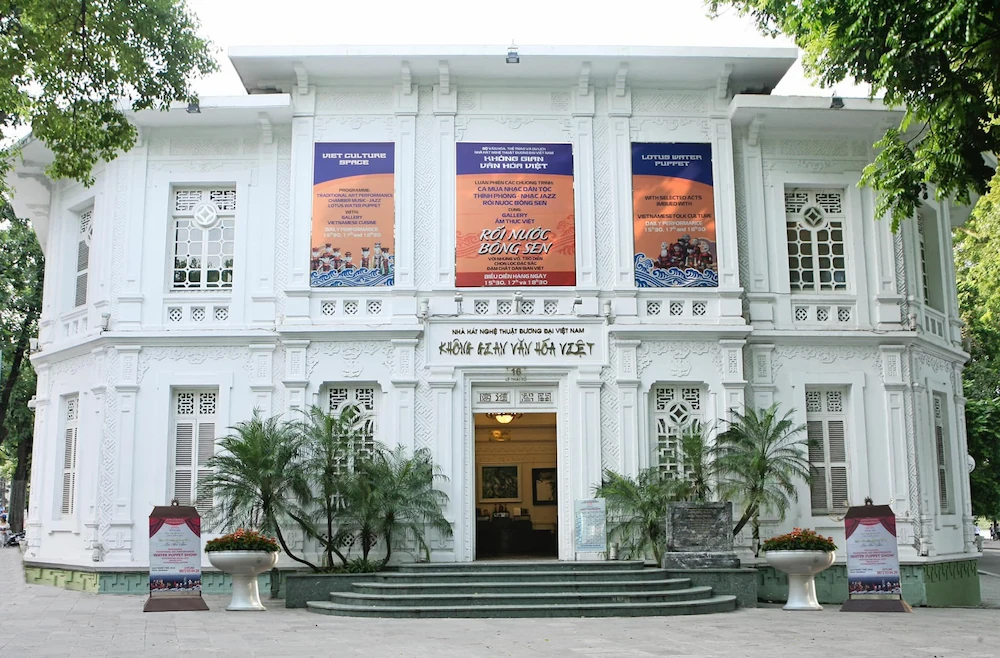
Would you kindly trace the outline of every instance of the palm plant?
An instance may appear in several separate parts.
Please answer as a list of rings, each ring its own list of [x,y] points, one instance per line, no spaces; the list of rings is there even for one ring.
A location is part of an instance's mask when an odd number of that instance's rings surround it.
[[[682,486],[679,482],[667,479],[662,476],[657,466],[641,470],[635,479],[621,475],[609,469],[605,470],[602,484],[595,488],[595,497],[606,499],[610,539],[619,541],[627,559],[642,558],[651,551],[657,564],[661,564],[666,541],[665,532],[666,505],[677,498]]]
[[[315,570],[316,566],[291,552],[282,532],[281,523],[289,519],[301,523],[307,523],[302,507],[312,496],[308,481],[299,460],[303,442],[291,423],[281,420],[279,416],[264,418],[256,408],[252,417],[231,427],[232,433],[218,440],[220,451],[207,462],[212,472],[199,486],[203,495],[210,492],[217,504],[210,517],[210,522],[228,527],[247,527],[275,534],[283,550],[290,558]]]
[[[339,414],[328,413],[318,406],[312,406],[306,412],[306,419],[294,425],[305,445],[305,455],[302,465],[312,486],[318,497],[319,512],[325,525],[325,533],[312,531],[312,527],[303,529],[314,537],[322,544],[325,555],[325,567],[333,567],[333,556],[336,555],[345,566],[348,560],[340,550],[345,540],[345,533],[335,534],[334,529],[341,506],[341,490],[344,486],[353,455],[362,439],[361,415],[356,407],[349,406]]]
[[[714,473],[713,448],[709,445],[707,437],[708,431],[702,423],[696,421],[681,434],[681,458],[687,478],[682,482],[682,495],[685,499],[697,502],[707,502],[711,494],[711,479]]]
[[[357,461],[354,474],[345,490],[344,510],[348,529],[353,528],[361,541],[363,556],[366,560],[370,549],[381,536],[386,546],[385,563],[391,558],[394,537],[412,535],[428,560],[430,551],[425,533],[428,526],[449,537],[452,533],[451,524],[445,519],[441,509],[448,500],[447,495],[433,487],[435,481],[445,477],[436,473],[430,451],[426,449],[418,449],[410,457],[402,445],[391,451],[378,450],[369,458]]]
[[[783,521],[790,501],[797,500],[796,481],[809,479],[809,463],[803,455],[806,440],[795,438],[805,429],[805,425],[795,425],[791,410],[779,417],[778,404],[765,409],[756,410],[749,408],[743,413],[732,411],[733,420],[727,430],[718,436],[715,450],[714,470],[720,476],[719,491],[723,497],[742,501],[744,512],[733,531],[736,536],[750,521],[752,529],[755,556],[760,552],[759,516],[761,512],[774,512]]]

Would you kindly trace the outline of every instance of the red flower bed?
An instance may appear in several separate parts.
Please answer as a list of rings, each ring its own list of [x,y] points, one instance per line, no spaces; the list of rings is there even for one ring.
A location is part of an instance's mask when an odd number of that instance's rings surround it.
[[[275,552],[280,550],[278,542],[272,538],[252,530],[239,529],[234,532],[212,540],[208,541],[205,548],[205,552],[228,551],[256,551]]]
[[[795,528],[792,532],[765,540],[762,547],[764,551],[784,551],[797,550],[830,552],[837,549],[832,537],[825,537],[812,530]]]

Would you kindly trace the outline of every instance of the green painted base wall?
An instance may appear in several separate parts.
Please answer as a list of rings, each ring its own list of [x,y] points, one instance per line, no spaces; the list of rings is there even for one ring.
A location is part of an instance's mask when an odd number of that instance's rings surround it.
[[[25,583],[55,586],[70,590],[106,594],[149,594],[148,584],[149,572],[90,572],[41,567],[34,567],[25,565]],[[230,575],[219,572],[202,572],[202,593],[208,595],[221,595],[230,594],[232,585]],[[271,573],[263,573],[258,578],[258,585],[262,595],[267,596],[271,593]],[[286,578],[289,572],[281,572],[279,584],[279,596],[283,595]]]
[[[981,605],[980,586],[977,569],[977,559],[960,561],[911,565],[900,565],[903,599],[912,606],[947,607]],[[821,604],[842,604],[848,596],[846,565],[837,564],[815,576],[817,597]],[[766,565],[758,567],[758,595],[761,601],[782,602],[787,601],[787,580],[786,575]]]

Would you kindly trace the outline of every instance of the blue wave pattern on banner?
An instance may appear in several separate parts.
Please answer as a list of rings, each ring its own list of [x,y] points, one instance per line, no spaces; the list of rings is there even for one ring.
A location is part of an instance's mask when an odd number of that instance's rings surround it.
[[[718,287],[718,274],[713,270],[707,270],[703,272],[690,268],[683,270],[674,266],[668,269],[653,267],[653,261],[642,253],[637,253],[634,259],[635,278],[637,287],[644,288],[677,287]]]
[[[350,270],[319,272],[312,272],[310,276],[310,283],[312,287],[353,287],[390,286],[394,285],[394,273],[392,268],[386,275],[376,269],[358,268]]]

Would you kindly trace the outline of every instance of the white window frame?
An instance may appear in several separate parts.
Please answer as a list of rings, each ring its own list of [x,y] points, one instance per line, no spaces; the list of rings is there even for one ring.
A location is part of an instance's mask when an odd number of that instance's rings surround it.
[[[172,184],[169,195],[170,252],[167,285],[170,292],[219,292],[228,293],[234,285],[237,256],[236,233],[238,222],[239,208],[245,197],[240,192],[240,186],[232,183],[200,184],[194,185]],[[178,232],[187,229],[199,231],[201,235],[199,264],[197,269],[191,270],[189,260],[195,256],[189,254],[184,267],[179,268]],[[209,239],[210,232],[218,230],[221,236],[218,241],[220,265],[218,269],[208,267],[209,250],[214,241]],[[216,271],[220,273],[217,281],[209,281],[209,274]],[[197,285],[191,285],[190,276],[195,273],[199,274]],[[226,239],[226,231],[231,232],[230,239]],[[230,245],[228,253],[225,248],[226,243]],[[184,281],[178,280],[182,273]],[[230,262],[226,268],[227,258]]]
[[[76,240],[76,271],[74,277],[74,291],[73,310],[87,306],[89,291],[90,250],[93,233],[93,225],[94,207],[91,206],[78,213],[79,233]]]
[[[849,438],[849,422],[848,389],[843,387],[807,386],[805,390],[806,406],[806,437],[809,442],[807,456],[810,465],[809,496],[812,515],[840,514],[846,512],[851,500],[851,468],[848,454]],[[824,505],[817,506],[816,493],[821,485]],[[842,469],[842,477],[835,488],[834,469]],[[817,482],[818,470],[822,469],[822,482]]]
[[[935,458],[935,477],[939,510],[942,515],[955,515],[955,494],[951,469],[951,446],[947,410],[947,397],[942,392],[933,392],[931,397],[932,439]]]
[[[692,427],[695,422],[705,423],[705,412],[709,404],[709,397],[707,387],[698,381],[674,384],[657,384],[652,387],[650,397],[650,407],[652,411],[651,450],[651,463],[659,468],[661,475],[673,479],[685,479],[690,475],[684,467],[681,440],[684,432]]]
[[[785,267],[791,293],[797,295],[844,295],[852,292],[851,261],[850,257],[851,239],[849,228],[851,201],[847,190],[841,187],[795,185],[787,183],[781,187],[781,201],[784,218],[783,232],[787,256]],[[803,272],[810,272],[814,281],[808,283],[792,281],[792,258],[801,259],[811,259],[811,267]],[[788,234],[794,225],[797,236],[802,230],[810,233],[809,254],[793,253],[792,245],[800,242],[790,240]],[[839,212],[832,210],[832,201],[821,196],[833,194],[840,194]],[[832,264],[830,269],[820,267],[820,258],[829,258]],[[820,255],[821,244],[830,244],[830,254]],[[830,236],[829,241],[820,242],[818,234],[825,230]],[[829,282],[823,282],[823,272],[831,272]],[[840,241],[833,240],[833,231],[840,231]],[[832,267],[837,258],[842,261],[842,267]],[[842,254],[835,253],[838,243]],[[838,280],[838,273],[842,274],[842,280]]]
[[[206,386],[202,387],[176,387],[171,389],[170,402],[170,436],[168,494],[168,502],[175,497],[181,505],[194,505],[203,516],[212,509],[215,500],[210,496],[199,496],[199,487],[205,476],[211,473],[206,462],[215,454],[220,425],[222,397],[219,387]],[[179,445],[182,425],[192,424],[187,446]],[[186,493],[178,490],[178,477],[184,470],[188,478]],[[191,395],[191,412],[182,411],[181,401]],[[215,396],[211,403],[211,411],[206,411],[205,405],[209,402],[208,396]],[[182,449],[186,463],[179,463]]]
[[[61,438],[59,443],[60,449],[57,455],[60,464],[56,513],[57,518],[62,521],[67,521],[73,518],[76,511],[77,485],[77,473],[79,438],[79,421],[81,410],[80,404],[81,398],[80,393],[73,393],[62,397],[61,412],[63,421],[62,426]]]

